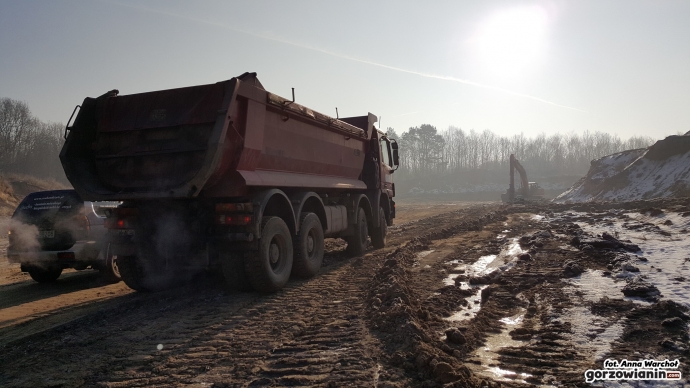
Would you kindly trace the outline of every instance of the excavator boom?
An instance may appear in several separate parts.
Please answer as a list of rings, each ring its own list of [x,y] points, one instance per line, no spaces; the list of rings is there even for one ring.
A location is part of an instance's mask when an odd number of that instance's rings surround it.
[[[515,171],[517,171],[520,176],[520,186],[518,194],[520,198],[524,199],[537,198],[543,198],[543,190],[535,183],[533,183],[534,191],[531,188],[530,183],[528,180],[526,171],[519,161],[515,158],[514,154],[510,154],[510,185],[507,193],[502,195],[503,202],[507,202],[511,203],[515,201],[516,197],[515,180]]]

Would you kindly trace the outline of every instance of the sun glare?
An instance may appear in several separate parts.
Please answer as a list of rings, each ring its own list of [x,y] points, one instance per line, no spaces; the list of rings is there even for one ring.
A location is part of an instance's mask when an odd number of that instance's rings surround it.
[[[544,53],[548,18],[546,12],[538,6],[530,6],[500,10],[493,14],[480,25],[471,41],[475,54],[481,65],[495,75],[503,77],[513,77],[523,74],[538,63]]]

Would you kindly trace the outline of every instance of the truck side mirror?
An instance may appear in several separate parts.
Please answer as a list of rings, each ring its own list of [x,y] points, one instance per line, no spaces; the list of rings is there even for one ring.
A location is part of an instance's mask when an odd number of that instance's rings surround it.
[[[390,143],[392,151],[393,166],[394,166],[396,170],[399,166],[399,162],[398,145],[397,141],[394,139],[390,139]]]

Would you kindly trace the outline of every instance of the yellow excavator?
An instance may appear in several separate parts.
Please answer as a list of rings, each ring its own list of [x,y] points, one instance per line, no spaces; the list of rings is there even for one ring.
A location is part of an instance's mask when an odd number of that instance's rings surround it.
[[[501,198],[504,203],[510,203],[539,200],[544,199],[544,189],[539,186],[536,182],[528,182],[526,171],[512,153],[510,156],[510,185],[506,193],[501,195]],[[515,190],[514,173],[517,170],[520,176],[520,186],[517,191]]]

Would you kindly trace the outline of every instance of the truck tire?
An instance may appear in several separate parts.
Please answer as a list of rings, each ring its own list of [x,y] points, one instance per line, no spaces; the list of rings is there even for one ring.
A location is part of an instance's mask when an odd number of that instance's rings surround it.
[[[293,250],[291,234],[286,224],[280,217],[268,217],[262,218],[261,237],[259,244],[259,251],[253,254],[245,256],[245,269],[250,283],[255,290],[264,293],[269,293],[277,291],[283,288],[287,283],[291,273],[293,262]]]
[[[324,252],[324,234],[321,222],[317,215],[313,213],[306,213],[302,215],[300,222],[300,231],[293,241],[294,251],[294,257],[292,273],[295,277],[306,279],[315,276],[322,264]]]
[[[372,228],[371,238],[373,247],[376,249],[380,249],[384,248],[386,244],[387,226],[385,212],[381,206],[379,209],[379,228]]]
[[[136,256],[123,256],[118,258],[118,267],[121,277],[121,278],[128,287],[136,291],[149,291],[144,285],[144,269]]]
[[[141,259],[137,256],[123,256],[118,258],[117,263],[121,277],[127,286],[136,291],[143,292],[152,292],[161,291],[170,288],[176,280],[174,271],[165,267],[165,265],[156,265],[157,272],[154,272],[145,266]]]
[[[350,236],[347,236],[346,240],[348,244],[346,250],[347,253],[352,256],[360,256],[366,251],[368,240],[368,223],[364,209],[360,207],[358,209],[356,222],[354,226],[354,234]]]
[[[41,283],[48,283],[56,281],[60,276],[63,269],[58,267],[56,268],[45,268],[35,267],[28,270],[29,274],[34,281]]]
[[[118,265],[117,256],[109,255],[105,262],[105,265],[99,269],[100,274],[104,280],[110,283],[116,283],[121,281],[121,276],[120,271]]]
[[[220,254],[220,262],[221,268],[225,282],[229,288],[235,291],[253,291],[252,286],[247,277],[244,265],[244,255],[243,251],[238,253],[226,254]]]

